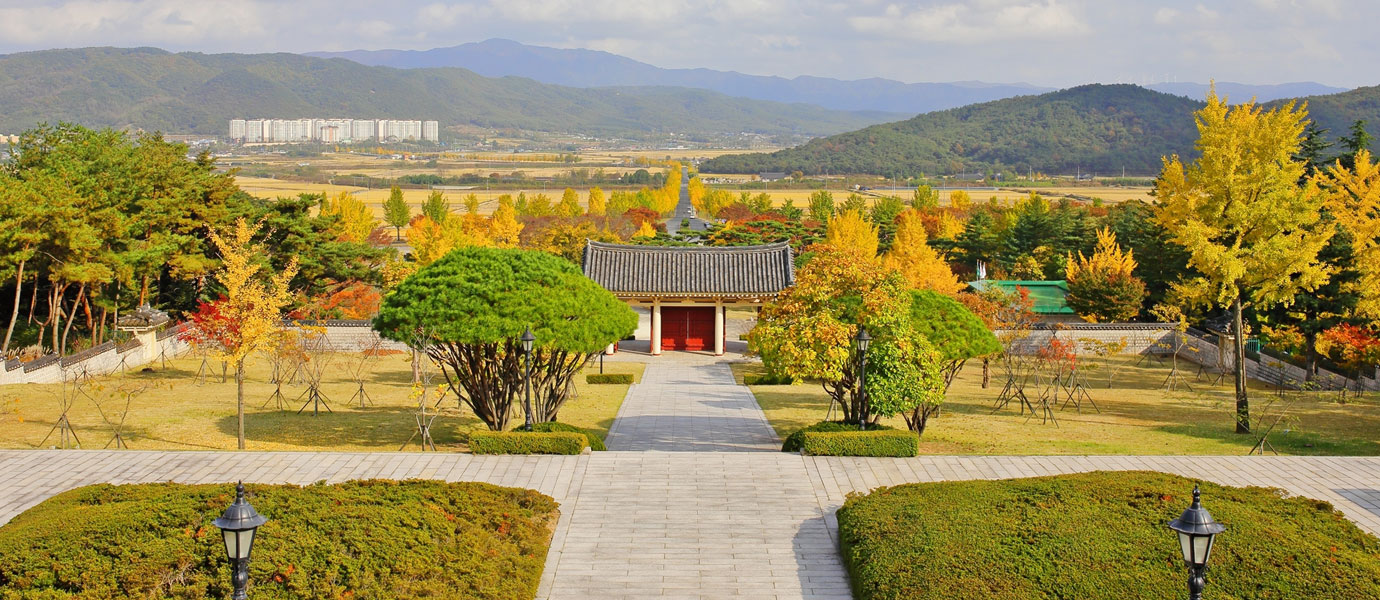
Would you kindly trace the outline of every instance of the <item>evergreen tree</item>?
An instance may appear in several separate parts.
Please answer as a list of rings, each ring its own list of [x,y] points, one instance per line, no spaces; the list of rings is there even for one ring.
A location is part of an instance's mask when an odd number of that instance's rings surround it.
[[[1345,169],[1351,170],[1355,168],[1355,156],[1362,150],[1369,150],[1372,139],[1366,129],[1366,120],[1356,120],[1350,128],[1351,136],[1344,136],[1339,139],[1339,144],[1343,151],[1335,160],[1340,162]]]
[[[1326,140],[1328,130],[1320,127],[1315,121],[1309,121],[1305,128],[1303,140],[1300,145],[1299,153],[1295,158],[1305,165],[1305,179],[1312,176],[1322,170],[1328,164],[1324,154],[1333,144]]]
[[[996,230],[996,225],[992,217],[987,211],[983,210],[974,214],[965,225],[964,229],[955,240],[954,247],[959,253],[959,259],[964,263],[974,267],[978,261],[993,263],[998,259],[1003,248],[1003,243]]]

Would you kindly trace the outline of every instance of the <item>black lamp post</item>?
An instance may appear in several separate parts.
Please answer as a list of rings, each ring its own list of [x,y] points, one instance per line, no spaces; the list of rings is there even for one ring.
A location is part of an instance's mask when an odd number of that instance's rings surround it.
[[[865,429],[867,425],[869,413],[866,392],[866,379],[867,351],[872,338],[864,328],[860,328],[858,333],[854,339],[854,343],[859,354],[860,358],[859,376],[860,384],[860,429]]]
[[[525,373],[524,390],[525,421],[527,430],[531,431],[534,427],[531,402],[531,365],[533,345],[536,339],[529,326],[521,336],[520,340],[524,356]]]
[[[1189,570],[1188,586],[1191,600],[1200,600],[1206,583],[1205,579],[1207,563],[1211,553],[1216,535],[1225,531],[1225,526],[1214,521],[1209,512],[1201,506],[1199,488],[1195,483],[1192,505],[1183,512],[1181,516],[1167,525],[1178,534],[1183,558]]]
[[[233,600],[247,600],[248,565],[257,528],[266,523],[267,519],[255,511],[245,498],[245,489],[241,481],[237,486],[235,500],[220,517],[214,520],[212,524],[221,529],[227,556],[232,566],[232,582],[234,589]]]

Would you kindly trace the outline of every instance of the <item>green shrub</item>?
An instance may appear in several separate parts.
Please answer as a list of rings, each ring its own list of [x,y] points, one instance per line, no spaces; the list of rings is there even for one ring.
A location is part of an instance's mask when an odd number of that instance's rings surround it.
[[[806,454],[818,456],[912,457],[917,456],[919,436],[913,432],[907,431],[869,429],[865,431],[813,432],[805,432],[802,443],[802,451]]]
[[[603,438],[596,432],[571,425],[557,422],[535,423],[533,430],[540,433],[559,432],[571,432],[583,434],[585,436],[592,451],[605,451],[606,449]],[[513,431],[521,433],[527,432],[525,425]]]
[[[558,511],[554,500],[534,491],[474,483],[374,480],[328,485],[249,485],[250,502],[270,520],[258,531],[250,567],[250,597],[260,600],[335,598],[417,598],[531,600],[536,592]],[[59,599],[160,598],[229,598],[230,573],[219,531],[211,523],[234,498],[233,484],[191,485],[167,484],[95,485],[64,492],[32,508],[0,528],[0,597]]]
[[[805,434],[811,432],[827,432],[860,431],[856,423],[849,423],[833,421],[824,421],[803,428],[791,434],[783,441],[782,452],[800,452],[802,448]],[[874,425],[869,427],[869,431],[882,430],[894,430],[890,427],[885,425]]]
[[[472,434],[468,443],[472,454],[543,454],[574,455],[581,454],[585,448],[590,446],[586,435],[582,432],[577,433],[561,431],[549,432],[494,432],[490,431]]]
[[[586,382],[589,384],[632,384],[634,378],[632,374],[628,373],[610,373],[606,374],[586,374]]]
[[[744,385],[790,385],[795,382],[791,377],[783,375],[763,374],[759,375],[744,375]]]
[[[838,513],[841,550],[858,600],[1010,600],[1072,598],[1083,600],[1144,600],[1186,597],[1186,574],[1176,537],[1165,525],[1190,505],[1193,481],[1173,475],[1149,472],[1099,472],[1027,479],[912,484],[880,489],[848,499]],[[1365,533],[1328,504],[1263,488],[1232,488],[1203,483],[1203,504],[1228,530],[1218,538],[1212,555],[1206,596],[1225,599],[1380,598],[1380,539]]]

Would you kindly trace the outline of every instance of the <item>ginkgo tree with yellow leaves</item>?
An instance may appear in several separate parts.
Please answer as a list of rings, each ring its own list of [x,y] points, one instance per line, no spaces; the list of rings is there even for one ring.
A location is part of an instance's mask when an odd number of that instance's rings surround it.
[[[283,310],[293,301],[289,283],[297,273],[297,260],[293,256],[279,272],[269,275],[262,273],[266,250],[254,240],[259,225],[251,225],[243,218],[239,218],[232,230],[222,233],[211,230],[210,238],[220,253],[221,265],[216,274],[216,280],[225,289],[224,300],[217,306],[227,325],[219,336],[219,352],[222,359],[234,365],[237,390],[237,432],[239,449],[245,449],[244,366],[246,358],[266,344],[272,343],[282,326]]]
[[[948,264],[928,243],[928,238],[924,226],[922,213],[915,209],[908,209],[898,216],[895,236],[890,250],[883,258],[883,264],[888,268],[898,271],[905,279],[912,290],[928,290],[952,296],[964,288],[965,284],[959,281]]]
[[[874,260],[877,255],[879,244],[878,228],[866,220],[859,210],[848,210],[837,214],[829,219],[826,232],[825,245],[854,254],[867,260]]]
[[[1131,250],[1123,250],[1117,242],[1116,235],[1109,229],[1098,230],[1096,248],[1090,257],[1085,257],[1081,251],[1075,257],[1069,256],[1066,269],[1066,279],[1068,287],[1067,302],[1074,311],[1086,320],[1093,322],[1113,322],[1128,321],[1138,314],[1147,292],[1144,282],[1133,274],[1137,265]]]
[[[1247,308],[1261,309],[1290,301],[1298,291],[1312,289],[1325,282],[1329,273],[1316,257],[1331,235],[1329,230],[1313,227],[1320,217],[1321,196],[1313,186],[1300,186],[1306,167],[1298,158],[1306,112],[1292,102],[1268,111],[1251,102],[1233,106],[1210,90],[1206,106],[1194,114],[1199,136],[1195,146],[1201,157],[1186,166],[1178,156],[1166,157],[1154,192],[1158,202],[1156,218],[1176,243],[1185,248],[1196,275],[1175,285],[1175,290],[1183,299],[1229,309],[1234,324],[1236,421],[1237,433],[1250,433],[1251,425],[1245,365],[1243,311]]]

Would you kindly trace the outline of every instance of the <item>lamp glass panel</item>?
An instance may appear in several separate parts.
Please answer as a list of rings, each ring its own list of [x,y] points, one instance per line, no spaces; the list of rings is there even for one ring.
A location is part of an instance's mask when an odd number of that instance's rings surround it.
[[[1183,558],[1187,563],[1193,563],[1194,556],[1193,553],[1193,536],[1186,533],[1179,532],[1178,534]]]
[[[247,558],[250,554],[256,529],[249,529],[236,532],[238,540],[237,546],[238,554],[237,558]]]
[[[229,530],[221,530],[226,551],[227,558],[234,559],[237,557],[237,551],[238,539],[237,532]]]
[[[1212,538],[1207,535],[1195,535],[1194,540],[1194,564],[1204,564],[1208,563],[1208,549],[1212,542]]]

